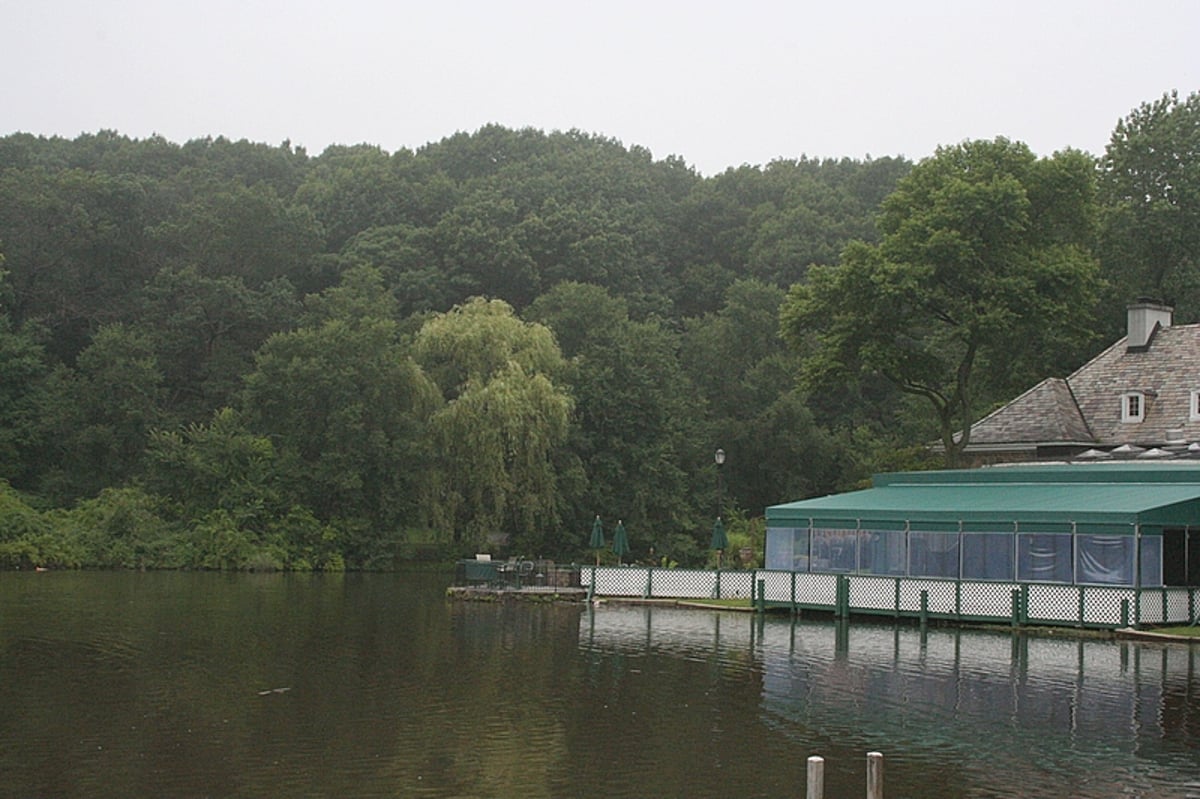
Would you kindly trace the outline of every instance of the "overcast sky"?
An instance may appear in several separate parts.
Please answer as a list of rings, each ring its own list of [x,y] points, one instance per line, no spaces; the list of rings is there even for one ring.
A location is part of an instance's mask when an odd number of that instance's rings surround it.
[[[836,2],[732,0],[724,2],[522,0],[479,2],[383,0],[221,0],[187,4],[171,0],[0,0],[0,135],[18,131],[70,137],[107,128],[138,139],[157,133],[177,143],[209,135],[279,144],[286,139],[316,155],[329,145],[367,142],[395,152],[490,123],[549,130],[579,129],[650,149],[656,159],[677,154],[707,176],[741,164],[764,164],[775,158],[903,155],[917,161],[942,144],[1001,135],[1026,142],[1041,156],[1070,145],[1099,155],[1120,116],[1174,88],[1184,95],[1200,88],[1200,3],[1196,0],[1065,0]]]

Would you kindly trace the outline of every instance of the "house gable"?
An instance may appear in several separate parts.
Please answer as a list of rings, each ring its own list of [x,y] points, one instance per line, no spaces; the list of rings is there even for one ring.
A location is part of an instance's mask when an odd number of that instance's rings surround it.
[[[1002,452],[1012,457],[1058,457],[1075,454],[1088,447],[1113,449],[1125,445],[1145,448],[1166,447],[1200,441],[1200,325],[1171,326],[1169,312],[1163,317],[1161,306],[1150,306],[1158,315],[1149,323],[1134,311],[1146,306],[1131,306],[1129,335],[1118,341],[1067,378],[1048,378],[973,425],[966,454],[994,459]]]

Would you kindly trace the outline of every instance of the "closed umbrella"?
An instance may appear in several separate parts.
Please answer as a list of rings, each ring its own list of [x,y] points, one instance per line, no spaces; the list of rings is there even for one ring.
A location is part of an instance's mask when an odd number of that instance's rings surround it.
[[[713,527],[710,548],[717,551],[717,565],[719,570],[721,563],[721,557],[724,550],[728,549],[729,545],[728,538],[721,518],[717,517]]]
[[[621,562],[622,556],[630,552],[630,548],[627,534],[622,522],[619,520],[614,531],[612,548],[618,559],[618,566]]]
[[[599,565],[600,551],[604,548],[606,543],[603,531],[603,525],[600,516],[597,514],[592,527],[589,548],[595,550],[596,565]]]

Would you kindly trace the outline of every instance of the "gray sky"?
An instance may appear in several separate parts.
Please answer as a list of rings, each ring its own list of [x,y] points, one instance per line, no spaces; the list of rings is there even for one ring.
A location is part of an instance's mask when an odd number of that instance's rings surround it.
[[[547,130],[576,128],[647,148],[658,158],[677,154],[708,176],[739,164],[764,164],[776,158],[904,155],[917,161],[942,144],[1001,135],[1026,142],[1042,156],[1068,145],[1100,154],[1120,116],[1174,88],[1184,95],[1200,88],[1200,2],[1193,0],[849,1],[630,2],[395,0],[222,0],[186,4],[170,0],[0,0],[0,135],[18,131],[70,137],[109,128],[139,139],[156,133],[176,142],[209,135],[279,144],[286,138],[316,154],[330,144],[367,142],[391,151],[414,147],[490,123]]]

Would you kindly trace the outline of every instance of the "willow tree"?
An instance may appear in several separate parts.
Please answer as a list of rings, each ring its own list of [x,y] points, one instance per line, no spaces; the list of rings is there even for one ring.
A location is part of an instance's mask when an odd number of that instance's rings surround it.
[[[521,321],[505,302],[474,299],[426,322],[414,342],[414,356],[440,387],[447,402],[429,417],[427,429],[430,463],[424,505],[434,528],[446,531],[466,549],[505,537],[516,547],[529,547],[550,541],[546,534],[558,525],[559,503],[554,458],[567,439],[573,401],[554,381],[565,365],[549,328]]]
[[[840,265],[810,269],[807,283],[793,286],[781,312],[783,334],[805,353],[805,374],[812,390],[833,391],[838,380],[868,374],[883,375],[904,392],[929,402],[948,464],[954,466],[969,442],[970,428],[982,408],[1024,386],[1035,373],[1064,369],[1072,347],[1086,339],[1098,284],[1098,268],[1090,250],[1095,228],[1095,178],[1092,158],[1072,150],[1039,160],[1024,144],[998,139],[944,147],[915,167],[883,204],[880,244],[853,243],[845,249]]]

